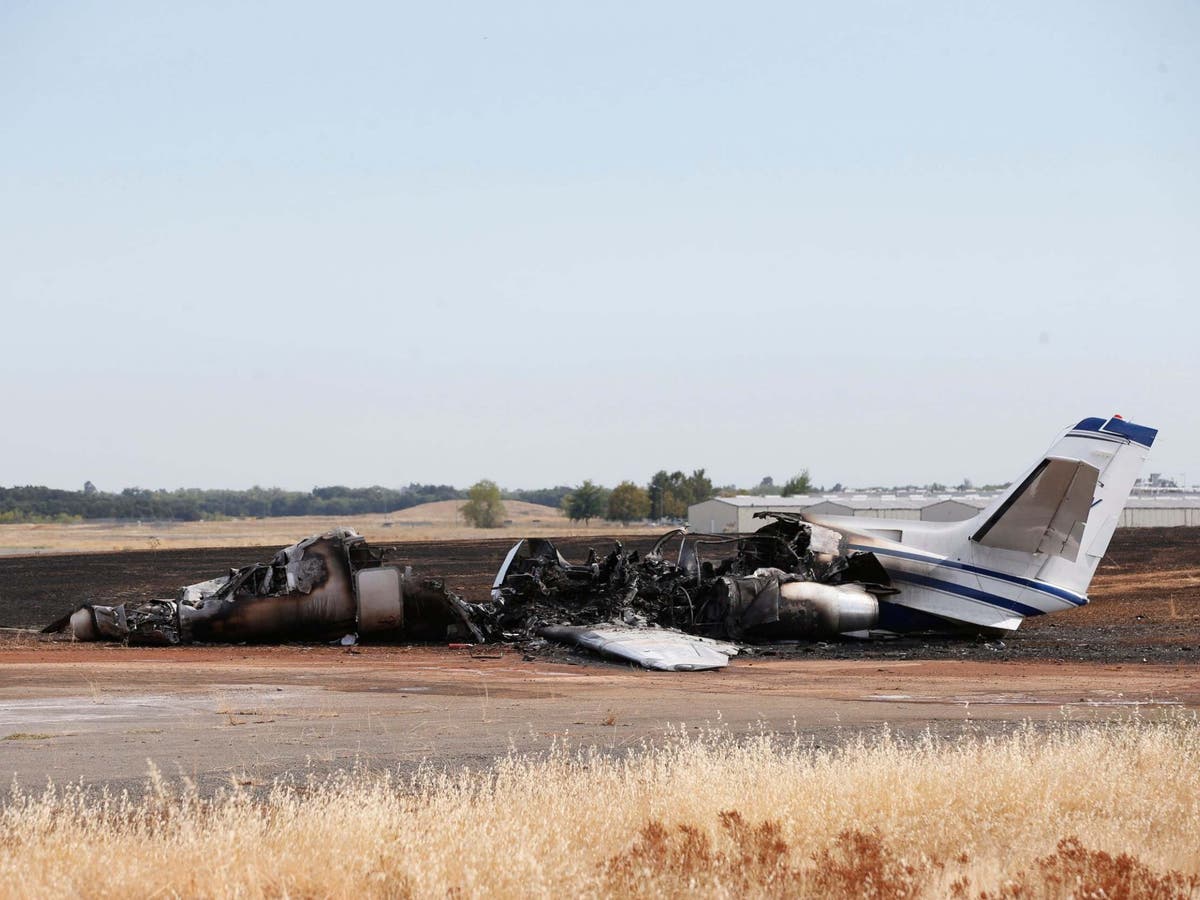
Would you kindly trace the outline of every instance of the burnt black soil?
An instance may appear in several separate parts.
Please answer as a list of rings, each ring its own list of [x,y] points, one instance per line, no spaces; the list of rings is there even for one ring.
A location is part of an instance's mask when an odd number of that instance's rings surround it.
[[[933,658],[1070,660],[1165,663],[1200,663],[1200,527],[1118,530],[1092,587],[1092,603],[1079,609],[1027,620],[1016,634],[1001,640],[904,638],[890,641],[800,643],[758,648],[753,653],[808,658],[928,659]],[[257,561],[268,561],[279,547],[146,551],[0,558],[0,627],[40,628],[86,601],[108,604],[174,595],[178,588]],[[494,574],[515,537],[465,542],[408,542],[386,549],[387,562],[412,566],[420,573],[444,577],[449,588],[472,600],[485,599]],[[566,538],[556,542],[569,559],[582,562],[590,545],[602,553],[612,547],[610,538]],[[630,538],[626,546],[645,550],[653,538]]]
[[[173,598],[181,586],[209,579],[252,563],[269,561],[280,548],[276,546],[107,552],[87,554],[0,557],[0,627],[40,628],[87,601],[107,605],[156,598]],[[412,566],[417,573],[445,578],[447,587],[471,601],[485,601],[501,561],[518,536],[480,541],[409,542],[383,547],[387,563]],[[568,559],[583,562],[591,545],[602,553],[612,549],[612,538],[565,538],[554,541]],[[651,546],[654,537],[635,537],[625,542],[627,547],[645,550]]]

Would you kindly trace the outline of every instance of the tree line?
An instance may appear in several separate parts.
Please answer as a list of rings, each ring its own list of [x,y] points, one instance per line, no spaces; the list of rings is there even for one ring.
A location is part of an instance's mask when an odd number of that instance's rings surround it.
[[[687,516],[689,506],[711,499],[719,493],[729,495],[740,492],[734,486],[715,487],[703,468],[686,475],[683,471],[668,472],[660,469],[644,487],[625,480],[611,490],[586,481],[563,498],[561,505],[568,517],[574,521],[603,517],[608,520],[626,522],[644,519],[683,521]],[[775,487],[772,478],[766,477],[752,493],[780,493],[784,496],[806,493],[813,489],[808,471],[805,470],[787,481],[781,490]]]
[[[644,486],[626,479],[612,489],[585,479],[580,485],[507,490],[486,479],[465,490],[449,485],[411,483],[403,488],[326,486],[303,492],[256,486],[243,490],[181,488],[172,490],[132,487],[116,492],[101,491],[89,480],[78,492],[39,486],[0,487],[0,523],[99,519],[196,521],[209,519],[288,516],[341,516],[392,512],[435,501],[464,500],[463,518],[481,527],[498,527],[504,520],[503,500],[516,500],[562,509],[570,520],[588,522],[595,518],[624,522],[643,520],[684,520],[689,506],[714,497],[718,492],[704,469],[668,472],[664,469],[655,473]],[[783,485],[782,493],[802,493],[812,488],[806,470]],[[769,477],[750,492],[780,492]],[[719,489],[721,493],[734,493],[737,489],[727,485]]]
[[[728,496],[738,493],[791,495],[825,491],[812,483],[807,468],[779,485],[768,475],[756,487],[740,489],[732,485],[715,487],[703,468],[688,473],[660,469],[643,486],[627,479],[612,489],[585,479],[580,485],[507,490],[486,479],[465,490],[449,485],[411,483],[402,488],[326,486],[303,492],[256,486],[245,490],[194,489],[154,490],[133,487],[117,492],[100,491],[89,480],[79,492],[38,486],[0,487],[0,523],[71,521],[98,519],[195,521],[209,519],[291,516],[342,516],[392,512],[435,501],[464,500],[463,519],[480,527],[499,527],[505,521],[504,500],[515,500],[562,509],[571,521],[609,520],[627,523],[642,520],[685,520],[689,506],[719,495]],[[906,488],[945,491],[941,483]],[[970,479],[963,479],[956,489],[973,489]],[[978,489],[991,490],[1007,486],[988,484]],[[840,482],[829,489],[835,493],[844,489]]]
[[[559,487],[542,491],[522,492],[525,496],[511,498],[520,499],[535,495],[542,499],[527,501],[559,506],[571,521],[583,521],[586,525],[594,518],[625,522],[653,519],[680,520],[686,518],[688,506],[716,496],[716,490],[703,469],[696,469],[689,476],[681,471],[670,472],[659,470],[644,487],[628,480],[611,489],[588,480],[575,487]],[[497,527],[503,522],[505,515],[503,504],[505,495],[494,481],[482,480],[468,490],[468,501],[460,511],[466,521],[479,527]]]
[[[430,502],[472,499],[471,491],[445,485],[411,483],[403,488],[324,486],[305,492],[255,486],[244,490],[182,488],[172,490],[132,487],[116,492],[98,490],[90,481],[76,491],[37,486],[0,487],[0,523],[70,521],[93,519],[194,521],[215,519],[290,516],[335,516],[393,512]],[[482,505],[493,501],[514,500],[565,509],[583,519],[607,516],[610,494],[616,494],[613,516],[625,522],[650,515],[648,503],[629,481],[612,491],[588,481],[577,487],[563,486],[533,489],[500,490],[493,482],[483,482]],[[657,517],[684,516],[691,496],[711,495],[711,485],[700,470],[701,481],[689,480],[680,473],[660,492]],[[479,514],[490,522],[495,517],[484,511]]]
[[[142,519],[192,521],[227,518],[322,515],[331,516],[390,512],[434,501],[464,498],[466,493],[450,485],[411,484],[403,488],[326,486],[303,492],[256,486],[246,490],[211,490],[190,488],[171,490],[154,490],[132,487],[116,493],[98,490],[88,481],[82,490],[73,491],[37,486],[0,488],[0,522],[16,522],[85,519]]]

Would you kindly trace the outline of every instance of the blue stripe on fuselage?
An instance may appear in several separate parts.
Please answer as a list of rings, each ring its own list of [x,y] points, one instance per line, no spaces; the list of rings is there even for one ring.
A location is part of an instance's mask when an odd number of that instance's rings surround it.
[[[967,598],[1012,611],[1026,617],[1042,615],[1045,611],[1004,597],[954,583],[905,571],[895,571],[891,573],[896,580],[902,581]]]
[[[1014,575],[984,568],[941,557],[931,557],[916,553],[896,549],[857,544],[847,544],[847,548],[910,560],[928,565],[949,568],[1008,582],[1065,600],[1076,606],[1082,606],[1088,602],[1086,598],[1060,587]]]

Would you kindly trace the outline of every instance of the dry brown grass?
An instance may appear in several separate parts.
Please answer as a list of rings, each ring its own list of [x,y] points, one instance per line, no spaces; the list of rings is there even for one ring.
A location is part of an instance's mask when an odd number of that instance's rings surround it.
[[[352,527],[373,543],[384,544],[420,540],[473,540],[507,538],[621,534],[631,531],[613,523],[596,520],[588,527],[568,521],[560,510],[518,501],[506,501],[508,526],[495,529],[479,529],[465,525],[456,513],[464,501],[440,501],[392,513],[333,517],[314,516],[232,519],[222,521],[121,523],[101,522],[22,524],[0,524],[0,553],[89,552],[276,545],[285,546],[312,534],[319,534],[337,526]]]
[[[548,759],[511,758],[480,774],[424,772],[409,780],[357,772],[276,784],[258,797],[237,786],[207,800],[186,784],[171,786],[153,777],[145,797],[115,796],[69,787],[31,796],[14,793],[0,814],[0,893],[18,897],[90,896],[391,897],[413,896],[876,897],[1200,897],[1200,726],[1193,716],[1164,721],[1022,730],[1002,738],[896,740],[886,735],[829,750],[773,738],[677,737],[660,746],[617,757],[597,752],[552,752]]]

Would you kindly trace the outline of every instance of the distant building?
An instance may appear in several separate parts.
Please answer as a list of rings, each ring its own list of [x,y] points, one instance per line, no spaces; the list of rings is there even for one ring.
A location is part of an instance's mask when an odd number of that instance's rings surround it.
[[[1120,527],[1157,527],[1200,526],[1200,494],[1168,494],[1152,496],[1131,496],[1121,514]]]
[[[798,495],[789,497],[746,495],[714,498],[689,507],[688,522],[693,531],[709,533],[742,533],[755,531],[765,523],[754,514],[765,511],[806,512],[816,515],[858,516],[889,519],[940,522],[963,521],[972,518],[994,501],[1000,492],[920,494],[876,493],[838,493]],[[1148,496],[1131,495],[1121,516],[1120,527],[1200,526],[1200,494],[1173,493]]]
[[[942,522],[961,521],[972,518],[992,501],[992,497],[984,498],[977,495],[971,496],[953,497],[937,500],[922,508],[920,517],[924,521]]]
[[[790,497],[740,495],[733,497],[718,497],[690,506],[688,512],[688,523],[694,531],[710,533],[733,533],[754,531],[764,523],[753,518],[755,512],[766,510],[785,511],[798,511],[821,502],[824,498],[801,495]],[[822,509],[827,514],[847,515],[852,513],[847,506],[834,509]]]

